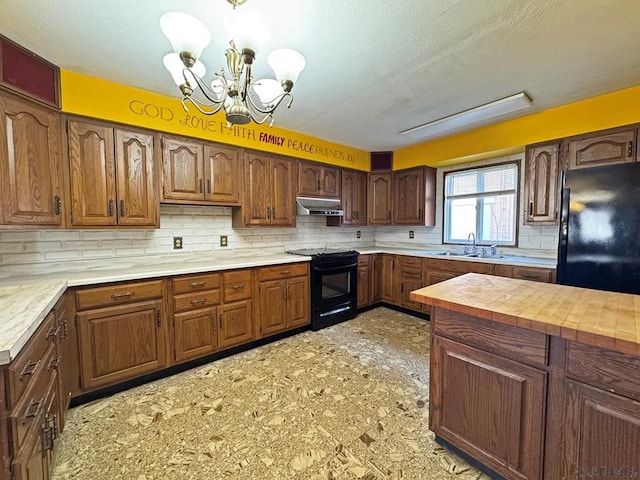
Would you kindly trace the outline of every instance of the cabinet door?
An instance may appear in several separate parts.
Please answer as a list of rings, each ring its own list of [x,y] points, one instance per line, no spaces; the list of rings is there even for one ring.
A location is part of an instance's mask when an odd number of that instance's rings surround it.
[[[113,225],[117,224],[116,207],[116,196],[114,144],[112,128],[98,124],[69,120],[68,125],[68,135],[71,193],[71,223],[75,226],[90,226]]]
[[[201,357],[217,351],[217,341],[216,320],[217,312],[215,307],[213,307],[174,315],[174,331],[175,353],[175,360],[179,362]]]
[[[272,159],[271,180],[271,225],[286,226],[296,226],[296,211],[294,199],[294,189],[296,174],[296,165],[292,160],[276,157]]]
[[[286,297],[286,284],[285,280],[275,280],[273,281],[266,281],[260,282],[259,289],[259,293],[260,311],[258,312],[260,319],[260,330],[261,336],[266,336],[283,331],[286,327],[287,306]]]
[[[245,161],[245,180],[243,209],[244,211],[244,223],[247,225],[269,225],[270,221],[271,203],[270,199],[271,165],[270,157],[251,152],[246,154]]]
[[[424,224],[424,171],[421,167],[402,171],[393,172],[393,223],[400,225],[419,225]]]
[[[430,285],[454,278],[462,274],[457,272],[436,271],[428,270],[426,273],[426,286]]]
[[[430,384],[430,427],[438,436],[452,443],[485,465],[508,478],[532,479],[540,480],[544,439],[545,398],[547,374],[543,371],[435,335],[432,342]]]
[[[216,203],[228,205],[240,205],[241,191],[241,166],[238,148],[213,144],[207,144],[204,148],[205,186],[205,200]]]
[[[198,142],[179,138],[166,137],[162,138],[163,153],[163,200],[204,200],[203,146]]]
[[[322,195],[330,197],[339,197],[341,189],[340,174],[340,169],[336,168],[324,167],[322,169],[322,189],[321,191]]]
[[[370,173],[368,179],[368,206],[367,210],[368,218],[368,224],[373,225],[390,225],[392,220],[391,216],[392,200],[392,178],[391,171],[387,173]]]
[[[77,394],[80,390],[79,380],[80,376],[78,348],[78,336],[72,316],[70,302],[72,297],[68,293],[54,306],[54,312],[59,332],[59,337],[58,353],[61,358],[60,377],[60,382],[61,414],[60,418],[62,428],[64,425],[64,412],[68,409],[71,396]]]
[[[109,385],[163,368],[167,365],[165,342],[166,323],[161,320],[161,300],[155,300],[114,307],[105,308],[78,313],[78,321],[83,388],[88,389]]]
[[[585,135],[577,138],[569,139],[567,148],[568,154],[568,169],[577,169],[605,165],[632,162],[636,161],[636,154],[634,146],[636,139],[636,131],[634,128],[606,133],[594,134]]]
[[[16,225],[36,225],[63,226],[62,203],[62,181],[60,115],[34,106],[26,102],[0,95],[0,186],[2,190],[1,198],[3,206],[0,216],[0,223]]]
[[[421,302],[416,302],[410,299],[410,292],[421,288],[426,285],[424,285],[421,279],[415,277],[413,275],[406,277],[403,276],[401,286],[401,291],[400,304],[405,307],[417,311],[422,311],[424,306]]]
[[[636,401],[576,382],[568,380],[565,385],[567,396],[566,425],[564,443],[565,447],[564,478],[637,478],[639,467],[638,445],[640,445],[640,402]]]
[[[247,300],[230,304],[224,305],[218,308],[218,342],[219,348],[226,348],[245,343],[253,340],[253,326],[252,305],[251,300]]]
[[[322,167],[318,165],[304,162],[299,162],[298,169],[299,169],[298,184],[298,195],[316,196],[321,195],[323,178],[322,177]]]
[[[372,263],[371,284],[371,302],[375,303],[381,300],[382,296],[382,259],[381,255],[373,255]]]
[[[130,226],[159,226],[159,201],[157,187],[158,186],[154,155],[154,139],[151,133],[135,131],[128,131],[117,129],[115,135],[116,174],[117,184],[118,210],[118,224]]]
[[[288,310],[287,319],[287,328],[294,328],[310,324],[310,293],[309,276],[293,278],[287,281],[287,306]]]
[[[46,434],[44,430],[45,426],[44,412],[40,411],[35,421],[35,426],[31,429],[20,450],[13,455],[12,464],[11,463],[12,480],[45,480],[49,479],[49,459],[46,451],[47,443]]]
[[[341,220],[343,225],[365,225],[367,220],[366,212],[367,204],[367,174],[363,172],[358,172],[345,169],[342,173],[342,207],[344,215]]]
[[[382,301],[394,304],[398,303],[398,291],[395,266],[396,262],[396,257],[392,255],[382,255],[382,292],[381,297]]]
[[[555,225],[558,221],[559,197],[559,143],[554,143],[527,146],[525,160],[525,209],[524,224]]]
[[[371,289],[371,269],[369,265],[359,266],[358,269],[357,297],[357,308],[361,308],[370,305],[371,301],[370,295]]]

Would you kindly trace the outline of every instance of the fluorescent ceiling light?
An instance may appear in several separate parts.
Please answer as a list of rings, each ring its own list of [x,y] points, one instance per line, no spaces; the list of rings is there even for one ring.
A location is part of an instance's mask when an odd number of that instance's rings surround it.
[[[421,139],[434,138],[480,126],[519,110],[530,107],[532,102],[525,92],[520,93],[483,105],[434,121],[405,130],[400,132],[401,135],[406,135],[412,138]]]

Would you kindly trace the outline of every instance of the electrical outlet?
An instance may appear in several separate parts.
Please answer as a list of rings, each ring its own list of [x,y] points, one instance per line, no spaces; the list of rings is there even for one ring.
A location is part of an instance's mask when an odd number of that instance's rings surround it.
[[[220,238],[220,246],[223,247],[227,247],[228,245],[228,239],[226,235],[221,235]]]
[[[183,247],[183,241],[182,237],[173,237],[173,249],[182,249]]]
[[[360,239],[361,237],[361,231],[358,230],[356,233],[357,238]]]
[[[412,239],[414,238],[414,232],[415,231],[411,230],[409,232],[409,238]]]

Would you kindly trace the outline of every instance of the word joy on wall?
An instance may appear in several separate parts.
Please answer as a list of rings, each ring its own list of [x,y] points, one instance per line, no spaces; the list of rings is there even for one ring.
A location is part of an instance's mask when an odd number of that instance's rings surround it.
[[[237,139],[242,139],[278,147],[285,153],[294,154],[301,152],[354,165],[355,161],[354,155],[338,148],[334,148],[314,142],[300,140],[282,135],[278,135],[257,131],[249,126],[233,125],[228,125],[226,121],[219,116],[209,117],[183,112],[177,113],[170,107],[135,99],[128,102],[128,108],[133,114],[155,120],[170,123],[176,123],[188,129],[204,133],[212,133],[216,135],[232,136]]]

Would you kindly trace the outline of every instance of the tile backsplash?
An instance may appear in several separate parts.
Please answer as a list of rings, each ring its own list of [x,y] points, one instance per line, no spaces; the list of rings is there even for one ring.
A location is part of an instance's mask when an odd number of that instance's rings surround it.
[[[154,230],[66,230],[0,231],[0,266],[40,263],[58,263],[70,261],[134,257],[145,255],[166,255],[199,252],[220,253],[244,249],[278,252],[294,248],[309,248],[340,245],[400,245],[411,248],[431,248],[442,244],[442,222],[441,213],[436,214],[436,227],[326,227],[325,217],[297,216],[297,228],[279,228],[261,227],[232,229],[231,207],[162,205],[160,210],[161,216],[161,228]],[[519,248],[500,248],[501,252],[516,255],[547,257],[555,257],[558,237],[558,226],[523,226],[521,212],[519,230]],[[436,212],[442,212],[442,194],[443,172],[460,166],[438,169],[437,177]],[[523,159],[521,154],[469,164],[464,167],[484,165],[501,161]],[[183,250],[173,250],[173,236],[183,237]],[[227,235],[228,247],[220,247],[220,235]],[[414,239],[409,238],[409,230],[414,231]],[[361,239],[357,238],[356,231],[361,231]],[[520,206],[524,202],[521,190]],[[524,177],[523,168],[520,177]]]

